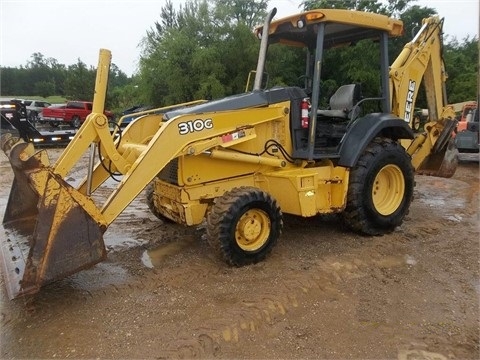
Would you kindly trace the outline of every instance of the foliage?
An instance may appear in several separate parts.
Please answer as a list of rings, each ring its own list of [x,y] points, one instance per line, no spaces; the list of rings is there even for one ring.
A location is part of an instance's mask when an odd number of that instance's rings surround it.
[[[161,11],[161,19],[148,31],[143,43],[143,48],[140,64],[140,80],[144,100],[149,103],[158,106],[204,98],[208,99],[217,98],[244,90],[248,72],[255,67],[258,45],[251,33],[250,25],[263,17],[267,2],[263,1],[243,1],[225,0],[211,3],[205,0],[188,2],[176,13],[168,1]]]
[[[117,86],[113,87],[111,91],[109,91],[109,102],[111,105],[110,110],[111,110],[118,115],[125,109],[132,107],[134,105],[140,105],[140,101],[138,98],[138,85],[136,85],[136,79],[133,79],[129,84],[122,86]]]
[[[478,37],[467,37],[461,43],[455,38],[444,47],[444,54],[448,79],[446,85],[450,103],[456,103],[476,99],[478,95],[477,90],[479,67],[479,50],[478,52],[479,41]]]
[[[43,81],[38,81],[34,86],[34,93],[38,94],[42,97],[47,97],[55,94],[55,84],[54,82],[50,80],[45,81],[41,80]]]
[[[22,98],[32,97],[35,98],[48,98],[55,95],[59,98],[65,98],[71,100],[93,100],[93,94],[96,71],[93,67],[89,67],[79,59],[76,64],[67,66],[63,64],[59,64],[57,60],[53,58],[47,58],[42,54],[38,52],[32,54],[30,59],[25,66],[19,68],[1,67],[1,92],[2,96],[11,96],[15,94]],[[113,98],[110,93],[115,88],[122,87],[132,81],[114,64],[111,65],[109,80],[109,90],[107,106],[114,107]]]
[[[210,0],[215,6],[216,18],[223,19],[227,22],[235,24],[243,24],[250,28],[251,28],[257,24],[262,22],[263,19],[261,15],[267,12],[268,1],[262,0]]]
[[[171,0],[167,0],[161,8],[159,18],[146,33],[141,45],[139,72],[130,78],[115,65],[111,65],[107,102],[108,107],[118,112],[135,104],[159,106],[194,100],[201,98],[211,99],[244,92],[249,72],[256,68],[259,41],[251,34],[254,24],[262,24],[268,8],[268,0],[187,0],[176,8]],[[95,70],[78,59],[77,63],[70,65],[59,64],[56,60],[35,52],[24,66],[17,68],[1,68],[1,94],[29,95],[46,97],[55,94],[63,98],[92,100]],[[379,65],[370,59],[377,58],[376,44],[363,40],[352,47],[330,51],[322,64],[323,80],[321,87],[322,102],[326,105],[329,97],[341,84],[360,81],[365,96],[376,96],[379,88]],[[435,13],[433,8],[411,5],[415,0],[305,0],[302,4],[304,10],[316,8],[337,8],[362,10],[398,17],[403,20],[405,28],[404,36],[390,40],[389,57],[391,63],[421,25],[421,20]],[[454,39],[446,43],[444,49],[445,61],[448,74],[447,89],[450,102],[459,102],[476,98],[478,71],[478,37],[460,40]],[[267,58],[268,86],[285,85],[304,86],[305,50],[277,44],[270,46]],[[424,97],[421,93],[417,100],[417,106],[423,107]]]
[[[68,98],[75,98],[75,96],[78,100],[93,101],[93,94],[92,89],[94,88],[95,80],[95,69],[92,67],[88,68],[79,58],[77,64],[71,65],[69,66],[65,82],[65,93]]]

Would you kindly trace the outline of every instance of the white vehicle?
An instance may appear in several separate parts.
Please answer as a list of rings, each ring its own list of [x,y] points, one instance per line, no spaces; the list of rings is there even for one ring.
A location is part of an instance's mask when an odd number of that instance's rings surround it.
[[[42,112],[43,108],[51,106],[51,104],[45,101],[41,100],[25,100],[21,101],[26,105],[28,119],[33,122],[37,120],[40,113]]]

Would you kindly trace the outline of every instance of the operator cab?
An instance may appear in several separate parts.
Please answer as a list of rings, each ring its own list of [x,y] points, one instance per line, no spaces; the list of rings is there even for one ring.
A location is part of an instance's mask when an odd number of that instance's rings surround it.
[[[309,11],[274,21],[268,27],[268,44],[282,44],[306,49],[305,88],[308,98],[300,100],[292,98],[292,105],[290,129],[293,139],[293,158],[313,161],[329,158],[339,158],[343,147],[348,143],[346,133],[358,129],[357,120],[362,117],[362,107],[368,103],[368,109],[387,114],[391,114],[388,71],[389,66],[387,41],[389,36],[400,36],[404,30],[401,22],[379,14],[354,12],[348,10],[325,9]],[[339,84],[334,94],[329,94],[323,84],[328,83],[328,69],[324,69],[329,51],[335,52],[340,47],[354,46],[361,40],[372,40],[378,47],[379,56],[371,59],[379,64],[379,72],[381,92],[369,97],[363,97],[361,84],[351,79],[350,83]],[[262,38],[265,25],[254,30],[258,38]],[[305,119],[305,102],[308,101],[308,119]],[[263,69],[257,69],[257,74],[263,74]],[[365,131],[365,128],[359,128],[356,132]],[[300,110],[294,111],[297,106]]]

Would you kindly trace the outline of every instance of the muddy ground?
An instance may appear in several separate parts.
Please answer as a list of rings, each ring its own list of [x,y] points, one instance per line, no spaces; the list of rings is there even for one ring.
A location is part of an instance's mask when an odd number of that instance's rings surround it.
[[[455,176],[449,179],[418,176],[414,200],[407,221],[391,235],[380,237],[363,237],[344,229],[336,219],[286,217],[283,234],[277,246],[265,262],[242,268],[229,267],[212,254],[200,228],[188,229],[172,224],[164,224],[149,213],[142,194],[110,227],[105,236],[108,249],[108,260],[94,267],[48,286],[37,296],[8,301],[3,280],[0,286],[1,308],[1,359],[48,358],[127,358],[320,359],[479,359],[479,163],[476,155],[462,155],[462,161]],[[0,210],[3,216],[12,177],[7,159],[2,152],[0,156],[1,179]],[[61,152],[58,148],[48,151],[53,159]]]

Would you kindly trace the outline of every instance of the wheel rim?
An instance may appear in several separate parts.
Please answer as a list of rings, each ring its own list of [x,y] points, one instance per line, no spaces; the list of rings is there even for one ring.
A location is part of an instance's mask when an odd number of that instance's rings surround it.
[[[372,198],[375,209],[382,215],[389,215],[395,212],[403,201],[405,190],[405,181],[401,169],[395,165],[390,164],[385,166],[380,170],[375,178],[372,190]]]
[[[271,223],[267,213],[259,209],[250,209],[242,215],[237,224],[235,231],[236,242],[241,249],[245,251],[255,251],[261,248],[267,241],[270,233]]]

